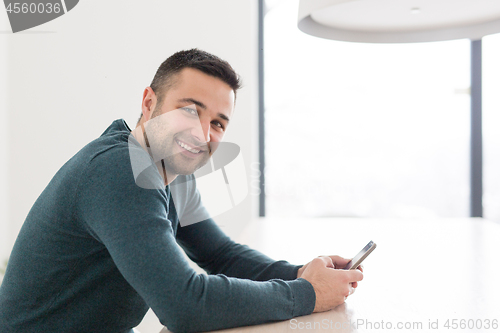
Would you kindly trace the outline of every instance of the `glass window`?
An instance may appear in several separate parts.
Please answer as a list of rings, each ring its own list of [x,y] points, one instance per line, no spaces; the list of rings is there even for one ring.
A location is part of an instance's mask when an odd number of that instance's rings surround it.
[[[266,184],[267,216],[344,216],[367,217],[466,217],[469,213],[470,40],[408,44],[369,44],[341,42],[317,38],[300,32],[297,27],[298,1],[282,1],[266,14],[264,25],[266,153]]]

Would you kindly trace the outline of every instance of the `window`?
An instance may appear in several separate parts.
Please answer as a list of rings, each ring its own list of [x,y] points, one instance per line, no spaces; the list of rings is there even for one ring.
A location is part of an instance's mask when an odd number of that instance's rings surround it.
[[[266,216],[344,216],[367,217],[467,217],[469,213],[470,81],[470,40],[408,44],[368,44],[341,42],[316,38],[300,32],[297,27],[298,1],[283,1],[266,14],[264,28],[266,139]],[[489,199],[499,201],[500,186],[488,191]]]

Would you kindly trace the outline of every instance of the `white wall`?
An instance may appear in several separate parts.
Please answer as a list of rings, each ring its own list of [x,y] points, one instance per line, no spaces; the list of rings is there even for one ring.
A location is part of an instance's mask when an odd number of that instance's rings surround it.
[[[225,139],[240,145],[250,175],[250,163],[256,160],[257,134],[257,1],[250,0],[172,1],[147,0],[139,1],[108,1],[84,0],[65,15],[55,20],[21,33],[11,34],[5,11],[0,10],[0,45],[7,54],[7,60],[0,55],[0,65],[8,67],[7,76],[3,67],[0,81],[6,76],[6,86],[0,85],[0,106],[1,158],[0,167],[1,231],[2,256],[9,252],[31,206],[58,169],[83,146],[101,134],[114,119],[123,118],[133,127],[139,115],[143,89],[148,85],[161,62],[176,51],[196,47],[215,54],[228,61],[242,77],[244,86],[238,96],[236,111]],[[235,209],[219,217],[217,221],[230,236],[236,238],[246,223],[257,214],[256,207],[257,197],[249,197]]]
[[[3,267],[3,261],[7,258],[11,248],[11,240],[10,225],[8,222],[8,190],[7,186],[8,172],[8,126],[7,99],[7,74],[8,63],[7,56],[7,38],[1,32],[10,28],[5,20],[8,15],[0,10],[0,268]],[[0,275],[0,281],[2,280]]]

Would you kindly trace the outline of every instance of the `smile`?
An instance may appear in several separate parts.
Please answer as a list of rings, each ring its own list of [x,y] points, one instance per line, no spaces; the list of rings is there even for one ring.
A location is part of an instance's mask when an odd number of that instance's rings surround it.
[[[197,149],[186,144],[186,143],[176,140],[176,142],[179,146],[192,153],[197,154],[202,150],[198,149]]]

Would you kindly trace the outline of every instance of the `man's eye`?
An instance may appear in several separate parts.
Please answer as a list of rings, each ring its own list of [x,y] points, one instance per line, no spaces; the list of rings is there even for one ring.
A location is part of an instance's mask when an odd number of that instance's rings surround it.
[[[182,108],[181,109],[192,115],[196,115],[196,116],[198,115],[196,110],[191,108],[184,107]]]
[[[216,121],[211,123],[216,126],[218,129],[223,130],[224,130],[224,126],[219,122]]]

